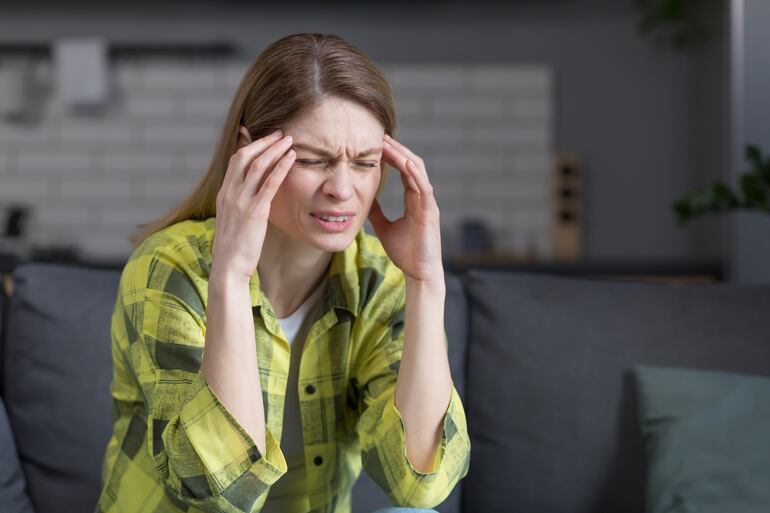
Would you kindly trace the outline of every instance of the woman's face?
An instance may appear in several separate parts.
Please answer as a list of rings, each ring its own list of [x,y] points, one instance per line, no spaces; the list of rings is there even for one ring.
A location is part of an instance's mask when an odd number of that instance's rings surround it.
[[[278,190],[272,202],[269,221],[288,235],[324,251],[335,252],[346,249],[365,223],[381,178],[380,162],[382,153],[383,127],[369,111],[355,103],[334,97],[325,99],[316,109],[282,127],[284,134],[293,136],[293,148],[297,154],[295,161]],[[350,213],[348,222],[330,231],[317,217],[327,213],[344,212]]]

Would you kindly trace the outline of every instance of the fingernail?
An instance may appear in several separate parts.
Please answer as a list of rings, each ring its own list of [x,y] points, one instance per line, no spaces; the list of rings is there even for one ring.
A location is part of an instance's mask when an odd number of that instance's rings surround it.
[[[278,129],[272,133],[271,136],[278,136],[282,135],[282,130],[280,129]]]

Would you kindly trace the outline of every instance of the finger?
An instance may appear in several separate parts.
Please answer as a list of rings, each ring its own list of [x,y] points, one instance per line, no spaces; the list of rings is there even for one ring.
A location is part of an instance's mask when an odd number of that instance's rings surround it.
[[[409,190],[412,189],[412,178],[408,177],[406,173],[401,172],[399,174],[401,181],[402,184],[405,190]]]
[[[420,173],[418,165],[410,159],[409,159],[406,166],[415,180],[422,196],[428,196],[433,194],[433,188],[428,179],[426,173]]]
[[[407,166],[416,178],[417,184],[421,192],[420,197],[420,201],[423,209],[427,211],[439,208],[433,195],[433,188],[427,178],[427,174],[422,174],[418,173],[416,164],[410,160],[407,161]]]
[[[401,173],[402,182],[406,190],[412,190],[418,194],[420,194],[420,190],[415,179],[412,175],[412,171],[407,167],[405,165],[406,173]],[[406,159],[403,161],[406,162]]]
[[[247,168],[241,187],[243,188],[248,186],[249,190],[244,192],[250,197],[258,190],[259,184],[264,178],[270,169],[272,169],[278,161],[291,147],[292,141],[291,136],[287,136],[267,147],[264,152],[255,158]],[[241,192],[237,193],[240,197]]]
[[[297,153],[293,150],[289,150],[279,161],[270,173],[266,177],[262,185],[256,195],[256,202],[266,202],[271,203],[277,191],[293,164]]]
[[[405,170],[405,175],[416,184],[412,186],[418,194],[421,209],[427,212],[437,210],[438,206],[433,195],[433,188],[427,177],[427,173],[420,173],[417,166],[411,159],[406,157],[399,149],[393,146],[387,141],[383,139],[383,157],[395,162],[396,166]]]
[[[402,178],[405,176],[410,188],[420,195],[420,190],[417,183],[412,176],[411,170],[407,168],[406,164],[407,158],[400,152],[392,146],[385,142],[383,144],[383,158],[394,165],[399,172],[402,173]]]
[[[231,157],[229,165],[223,181],[222,187],[226,192],[233,184],[242,183],[245,178],[246,172],[253,159],[271,145],[280,140],[283,135],[281,129],[276,131],[264,137],[260,138],[237,150]],[[246,130],[244,126],[242,130]],[[235,180],[236,176],[239,180]]]
[[[410,176],[415,180],[419,191],[422,196],[427,196],[432,195],[433,189],[430,183],[422,160],[407,148],[390,137],[386,135],[383,141],[383,148],[391,148],[397,151],[405,161],[404,168],[408,171]],[[430,206],[430,198],[422,198],[423,204],[426,208]]]
[[[400,173],[400,176],[403,187],[404,185],[405,192],[410,191],[415,191],[419,196],[419,190],[413,178],[405,173]]]
[[[410,176],[410,172],[406,167],[407,158],[399,151],[388,143],[383,140],[383,149],[382,158],[391,164],[400,172],[402,179],[402,184],[405,178],[411,187],[414,183]],[[417,193],[420,190],[415,189]]]
[[[418,171],[425,172],[425,169],[420,169],[422,160],[419,156],[414,153],[405,146],[390,136],[385,133],[385,141],[405,155],[410,159],[417,165]]]
[[[284,137],[265,148],[263,152],[258,155],[252,160],[251,164],[247,170],[247,175],[251,173],[255,170],[261,171],[263,173],[268,170],[272,169],[279,159],[290,149],[294,139],[288,135]]]

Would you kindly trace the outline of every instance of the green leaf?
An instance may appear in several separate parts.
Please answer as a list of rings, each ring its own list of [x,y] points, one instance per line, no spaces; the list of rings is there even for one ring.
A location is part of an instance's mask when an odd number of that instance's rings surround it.
[[[741,208],[754,209],[770,213],[770,158],[764,160],[760,146],[750,144],[745,147],[746,160],[754,165],[752,169],[739,177],[739,188],[736,193],[727,183],[720,181],[714,182],[710,187],[697,189],[688,193],[672,204],[673,209],[681,224],[706,213],[727,211]]]
[[[679,223],[682,224],[690,220],[693,215],[692,209],[687,199],[681,199],[676,202],[672,206],[674,211],[677,216]]]
[[[766,185],[770,186],[770,157],[765,162],[760,164],[761,165],[755,166],[754,170],[766,184]]]
[[[713,206],[720,211],[726,210],[737,207],[739,203],[739,201],[734,192],[723,182],[719,181],[712,185]]]
[[[763,167],[763,164],[761,152],[758,146],[751,144],[747,144],[745,151],[745,159],[754,166],[759,168]]]
[[[751,173],[742,175],[740,181],[742,190],[745,200],[745,204],[748,206],[758,206],[767,202],[768,196],[768,192],[760,176],[756,174],[749,174]]]

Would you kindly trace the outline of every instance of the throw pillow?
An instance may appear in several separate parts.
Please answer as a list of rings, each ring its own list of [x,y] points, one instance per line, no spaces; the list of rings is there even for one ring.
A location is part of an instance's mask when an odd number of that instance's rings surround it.
[[[770,511],[770,378],[752,375],[669,367],[638,366],[634,367],[638,398],[640,426],[645,441],[649,470],[647,493],[647,513],[757,513]]]

